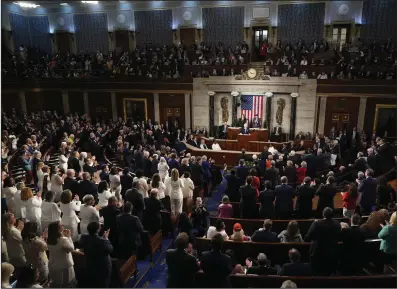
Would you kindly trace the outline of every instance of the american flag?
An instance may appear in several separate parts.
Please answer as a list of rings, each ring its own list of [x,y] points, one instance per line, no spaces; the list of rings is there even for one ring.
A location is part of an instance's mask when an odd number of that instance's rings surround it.
[[[244,95],[242,96],[241,97],[241,116],[244,114],[248,121],[251,122],[255,115],[257,114],[262,121],[264,101],[264,98],[261,94],[260,96],[254,95]]]

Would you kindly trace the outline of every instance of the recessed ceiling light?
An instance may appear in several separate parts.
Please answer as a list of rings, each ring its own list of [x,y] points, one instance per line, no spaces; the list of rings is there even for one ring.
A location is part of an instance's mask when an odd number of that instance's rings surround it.
[[[69,6],[69,4],[67,3],[60,3],[61,6]]]
[[[27,2],[14,2],[14,4],[16,4],[23,8],[36,8],[40,6],[40,5],[35,4]]]
[[[98,4],[98,1],[80,1],[84,4]]]

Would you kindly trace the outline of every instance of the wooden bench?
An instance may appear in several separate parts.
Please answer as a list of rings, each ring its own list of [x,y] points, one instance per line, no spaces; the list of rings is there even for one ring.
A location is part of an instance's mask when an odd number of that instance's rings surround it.
[[[237,262],[241,264],[245,264],[245,259],[248,257],[256,258],[259,253],[265,253],[269,259],[274,264],[283,264],[289,262],[288,251],[292,248],[298,249],[301,254],[301,262],[309,262],[309,252],[311,243],[274,243],[252,242],[243,242],[225,241],[223,247],[224,252],[229,249],[233,250]],[[378,258],[380,254],[379,247],[380,249],[380,240],[368,240],[365,245],[366,245],[365,255],[368,257],[368,262],[375,260],[379,260]],[[204,251],[207,251],[211,249],[211,240],[204,238],[197,238],[196,240],[195,247],[199,255]],[[342,249],[342,243],[340,243],[338,248]]]
[[[314,276],[308,277],[280,276],[270,275],[266,276],[246,275],[230,275],[230,282],[233,288],[280,288],[283,282],[287,280],[290,280],[297,284],[297,288],[344,288],[342,287],[351,288],[396,288],[397,278],[397,274],[391,275],[356,276],[347,276],[325,277]],[[195,279],[197,288],[202,288],[206,286],[204,273],[201,271],[195,274],[197,275]]]
[[[136,255],[132,255],[128,260],[124,260],[113,258],[111,259],[112,263],[111,288],[124,287],[131,277],[133,276],[136,278],[137,274]],[[85,261],[84,252],[80,251],[72,251],[72,255],[74,263],[74,268],[77,282],[79,287],[84,288],[88,285],[86,270],[86,265]]]
[[[228,235],[233,235],[233,225],[236,223],[240,223],[246,235],[251,236],[255,231],[255,230],[259,229],[263,227],[264,219],[252,219],[230,218],[222,218],[223,222],[225,223],[226,229],[225,229]],[[311,225],[315,219],[297,219],[302,237],[306,235]],[[277,234],[286,229],[288,224],[292,220],[272,220],[273,224],[272,229]],[[347,218],[335,218],[336,221],[350,223],[350,220]],[[210,217],[210,224],[214,226],[216,222],[219,218],[215,217]]]
[[[141,234],[141,240],[142,244],[139,248],[137,256],[138,261],[139,260],[144,260],[148,254],[150,256],[150,260],[152,263],[153,259],[154,253],[159,250],[161,251],[162,247],[162,232],[158,231],[156,234],[152,235],[149,232],[145,231],[145,232]]]

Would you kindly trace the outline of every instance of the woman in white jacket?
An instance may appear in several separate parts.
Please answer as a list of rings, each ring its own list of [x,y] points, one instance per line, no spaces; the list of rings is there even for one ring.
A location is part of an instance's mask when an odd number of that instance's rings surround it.
[[[169,191],[166,190],[166,186],[165,185],[161,179],[159,174],[157,173],[153,175],[150,185],[149,191],[151,191],[153,189],[157,189],[158,191],[157,197],[162,203],[164,207],[168,210],[170,210],[170,204],[169,195]]]
[[[20,218],[25,218],[26,214],[26,209],[23,204],[21,198],[21,191],[24,187],[25,189],[25,184],[22,182],[20,182],[16,184],[17,191],[14,195],[14,203],[13,212],[15,216],[18,220]]]
[[[47,191],[44,196],[44,200],[42,203],[41,208],[42,212],[41,219],[41,223],[43,232],[47,229],[50,223],[57,221],[61,221],[61,211],[57,204],[55,202],[54,204],[55,194],[53,191]]]
[[[51,192],[52,190],[55,194],[55,199],[59,200],[60,198],[61,192],[62,194],[63,188],[64,180],[59,174],[60,171],[58,166],[54,166],[51,170],[52,175],[50,180],[51,184]]]
[[[122,200],[121,193],[121,185],[120,176],[117,167],[112,167],[110,171],[109,178],[110,186],[110,190],[115,193],[116,198],[117,196],[118,201],[120,201]]]
[[[41,193],[51,190],[51,183],[49,175],[50,172],[49,167],[44,165],[41,169],[42,173],[43,174],[38,175],[38,188]]]
[[[191,177],[190,172],[186,171],[185,171],[182,178],[181,179],[183,183],[183,187],[182,191],[183,195],[183,211],[189,213],[191,212],[191,208],[192,208],[194,184],[190,177]]]
[[[22,239],[21,232],[24,226],[23,221],[19,220],[18,223],[15,217],[12,213],[6,213],[2,219],[2,233],[7,247],[7,251],[9,259],[9,261],[14,267],[19,268],[24,266],[26,262],[25,254],[22,243]]]
[[[108,205],[108,199],[113,196],[114,196],[114,193],[109,190],[108,183],[105,181],[101,181],[98,185],[98,196],[99,202],[98,200],[98,205],[100,208],[104,207]]]
[[[88,194],[83,197],[83,201],[84,205],[81,206],[79,215],[81,219],[80,226],[80,230],[81,234],[88,234],[88,232],[87,227],[90,222],[99,222],[100,217],[99,216],[99,211],[94,207],[95,203],[95,199],[94,199],[93,195]]]
[[[7,206],[9,212],[13,212],[14,204],[14,196],[17,191],[17,188],[16,188],[14,179],[12,177],[8,177],[4,179],[4,181],[2,191],[2,198],[6,198],[6,202]]]
[[[81,203],[77,194],[73,199],[72,192],[69,190],[64,190],[61,195],[61,201],[60,208],[62,213],[62,217],[61,222],[63,226],[71,231],[71,237],[74,242],[78,239],[78,224],[80,221],[76,213],[80,211]]]
[[[35,195],[37,196],[34,196],[31,188],[27,187],[26,187],[21,190],[21,201],[25,208],[26,215],[25,217],[27,221],[32,222],[36,222],[38,225],[38,231],[41,232],[41,213],[42,215],[41,207],[42,203],[41,194],[40,192]]]
[[[74,246],[73,241],[71,237],[72,233],[70,230],[65,229],[60,222],[54,222],[49,225],[48,230],[48,235],[47,242],[49,253],[49,274],[51,281],[51,288],[59,288],[63,287],[66,288],[75,286],[75,279],[74,264],[71,252],[74,250]]]
[[[158,165],[158,169],[161,180],[164,180],[166,176],[168,176],[169,167],[167,163],[165,158],[163,157],[161,157]]]
[[[81,169],[81,173],[83,170],[84,172],[83,167],[85,163],[85,160],[88,156],[86,152],[81,152],[79,156],[79,162]]]
[[[179,173],[177,169],[172,169],[171,173],[171,177],[166,179],[166,187],[168,186],[170,193],[171,209],[171,213],[173,216],[177,216],[182,212],[183,202],[183,192],[182,194],[183,183],[181,179],[179,179]]]
[[[59,155],[59,167],[63,169],[65,172],[68,168],[68,153],[64,153],[64,150],[60,150]]]

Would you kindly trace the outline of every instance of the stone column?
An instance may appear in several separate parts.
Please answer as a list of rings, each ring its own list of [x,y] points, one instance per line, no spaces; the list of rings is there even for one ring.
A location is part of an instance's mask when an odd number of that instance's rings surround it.
[[[269,135],[271,131],[271,115],[272,99],[273,93],[269,92],[267,92],[266,94],[265,92],[266,100],[266,121],[267,127],[269,131]]]
[[[208,92],[209,100],[209,130],[208,128],[209,134],[210,136],[214,136],[214,108],[215,110],[214,103],[214,99],[215,93],[214,91],[210,91]]]
[[[20,101],[21,105],[21,110],[25,113],[27,113],[27,109],[26,98],[25,93],[24,91],[20,91],[19,96]]]
[[[83,92],[83,98],[84,106],[84,110],[85,114],[89,115],[90,111],[89,112],[89,108],[88,93],[87,92]]]
[[[63,111],[64,115],[68,115],[70,113],[69,100],[68,92],[66,91],[62,91],[62,95]]]
[[[291,93],[291,103],[290,122],[290,126],[289,139],[294,141],[295,137],[296,117],[297,98],[299,96],[295,93]]]
[[[324,134],[325,118],[326,109],[327,101],[327,97],[325,96],[321,96],[320,99],[320,103],[318,123],[318,128],[317,132],[320,134]]]
[[[154,113],[155,117],[154,121],[159,123],[160,125],[160,115],[159,98],[159,94],[157,93],[153,93],[154,99]]]
[[[185,130],[191,128],[191,109],[190,93],[185,93],[184,98],[185,96]]]
[[[359,109],[358,118],[357,127],[357,131],[360,132],[362,131],[364,127],[365,117],[366,105],[367,101],[367,97],[361,97],[360,100]]]
[[[112,115],[113,121],[117,121],[118,117],[117,108],[116,93],[115,92],[111,92],[111,99],[112,111]]]

